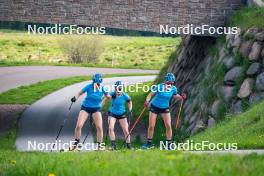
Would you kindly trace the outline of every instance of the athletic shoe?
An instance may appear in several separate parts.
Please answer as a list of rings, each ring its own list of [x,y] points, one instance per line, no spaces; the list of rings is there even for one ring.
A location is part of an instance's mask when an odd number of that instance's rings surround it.
[[[154,145],[150,143],[148,143],[144,144],[142,147],[141,145],[141,149],[145,150],[148,149],[153,149],[154,147]]]

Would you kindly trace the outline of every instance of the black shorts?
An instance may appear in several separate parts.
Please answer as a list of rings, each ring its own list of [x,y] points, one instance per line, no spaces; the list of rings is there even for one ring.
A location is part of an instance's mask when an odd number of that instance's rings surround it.
[[[120,114],[122,115],[117,115],[109,111],[108,113],[108,117],[109,116],[113,117],[117,119],[122,119],[126,118],[125,114],[127,113]]]
[[[83,110],[89,114],[91,113],[100,112],[101,108],[93,108],[82,106],[81,105],[81,110]]]
[[[155,106],[151,104],[150,106],[150,110],[151,112],[156,114],[165,113],[170,113],[170,112],[169,108],[160,108]]]

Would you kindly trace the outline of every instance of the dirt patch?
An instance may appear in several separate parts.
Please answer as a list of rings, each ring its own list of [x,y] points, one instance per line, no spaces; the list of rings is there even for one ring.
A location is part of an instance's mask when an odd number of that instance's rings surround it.
[[[10,131],[12,127],[17,121],[17,120],[22,112],[30,105],[16,105],[2,104],[4,105],[0,105],[0,135],[1,137],[5,135]]]

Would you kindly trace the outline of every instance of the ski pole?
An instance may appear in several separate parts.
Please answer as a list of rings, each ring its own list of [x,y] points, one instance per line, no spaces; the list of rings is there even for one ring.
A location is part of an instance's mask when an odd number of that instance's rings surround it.
[[[71,108],[73,104],[73,102],[71,102],[71,104],[69,108],[68,107],[68,112],[65,119],[64,119],[62,124],[61,125],[59,130],[55,139],[55,141],[57,141],[65,124],[66,124],[66,122],[68,119],[70,114]],[[55,143],[54,143],[51,150],[53,150],[55,145]]]
[[[129,112],[127,120],[128,122],[128,128],[130,125],[131,119],[133,115],[132,116],[132,112]]]
[[[105,138],[105,142],[107,142],[109,133],[109,117],[107,120],[108,124],[107,122],[107,129]]]
[[[126,137],[124,142],[126,142],[127,139],[131,134],[136,125],[139,121],[146,109],[146,107],[144,107],[140,114],[132,126],[130,130],[128,135]]]
[[[178,127],[178,125],[181,113],[184,100],[182,98],[180,105],[179,111],[178,112],[176,124],[175,129],[179,128]]]
[[[176,130],[178,129],[178,125],[180,118],[181,113],[184,100],[182,98],[180,105],[177,117],[176,122],[174,133],[173,137],[173,141],[175,138]]]

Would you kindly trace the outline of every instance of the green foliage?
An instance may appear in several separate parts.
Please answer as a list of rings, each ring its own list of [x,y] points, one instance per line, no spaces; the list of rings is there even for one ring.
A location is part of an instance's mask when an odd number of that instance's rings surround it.
[[[241,100],[242,102],[242,107],[243,111],[246,111],[250,106],[250,104],[248,98],[245,98]]]
[[[155,79],[155,83],[159,83],[163,81],[164,79],[164,77],[167,72],[169,67],[173,62],[173,61],[177,59],[177,51],[175,51],[177,50],[173,51],[170,55],[166,64],[162,67],[161,68],[158,76],[156,80]],[[180,45],[179,49],[181,47]]]
[[[216,90],[215,90],[211,87],[210,86],[207,90],[207,93],[205,99],[206,100],[208,104],[212,104],[217,98],[217,94]]]
[[[240,149],[264,148],[264,127],[263,129],[264,123],[264,112],[263,105],[264,107],[264,102],[261,102],[242,114],[238,115],[229,116],[226,120],[207,130],[199,134],[192,138],[195,142],[208,141],[215,143],[225,142],[226,143],[237,143]],[[247,99],[242,101],[243,106],[247,106]]]
[[[254,34],[250,33],[248,33],[244,35],[243,38],[248,41],[250,40],[254,40],[255,37]]]
[[[103,38],[98,36],[94,37],[87,37],[85,38],[84,36],[78,37],[75,36],[75,37],[64,39],[60,41],[60,45],[62,48],[64,53],[70,56],[70,61],[74,63],[83,63],[96,62],[103,51],[104,50],[103,39]]]
[[[247,29],[253,27],[257,27],[263,29],[264,29],[264,22],[263,24],[264,18],[264,8],[262,7],[244,7],[242,8],[236,12],[235,13],[229,20],[229,26],[237,26],[242,28],[243,29]]]
[[[209,54],[214,57],[217,57],[218,59],[218,52],[219,54],[218,48],[214,47],[210,47],[209,50]]]
[[[0,152],[1,154],[1,150],[15,150],[15,144],[17,131],[16,128],[17,124],[15,124],[17,123],[13,124],[13,126],[11,130],[7,135],[3,137],[2,135],[0,138]]]
[[[242,55],[238,52],[237,52],[235,53],[234,54],[235,64],[238,65],[240,65],[242,63],[243,59]]]

